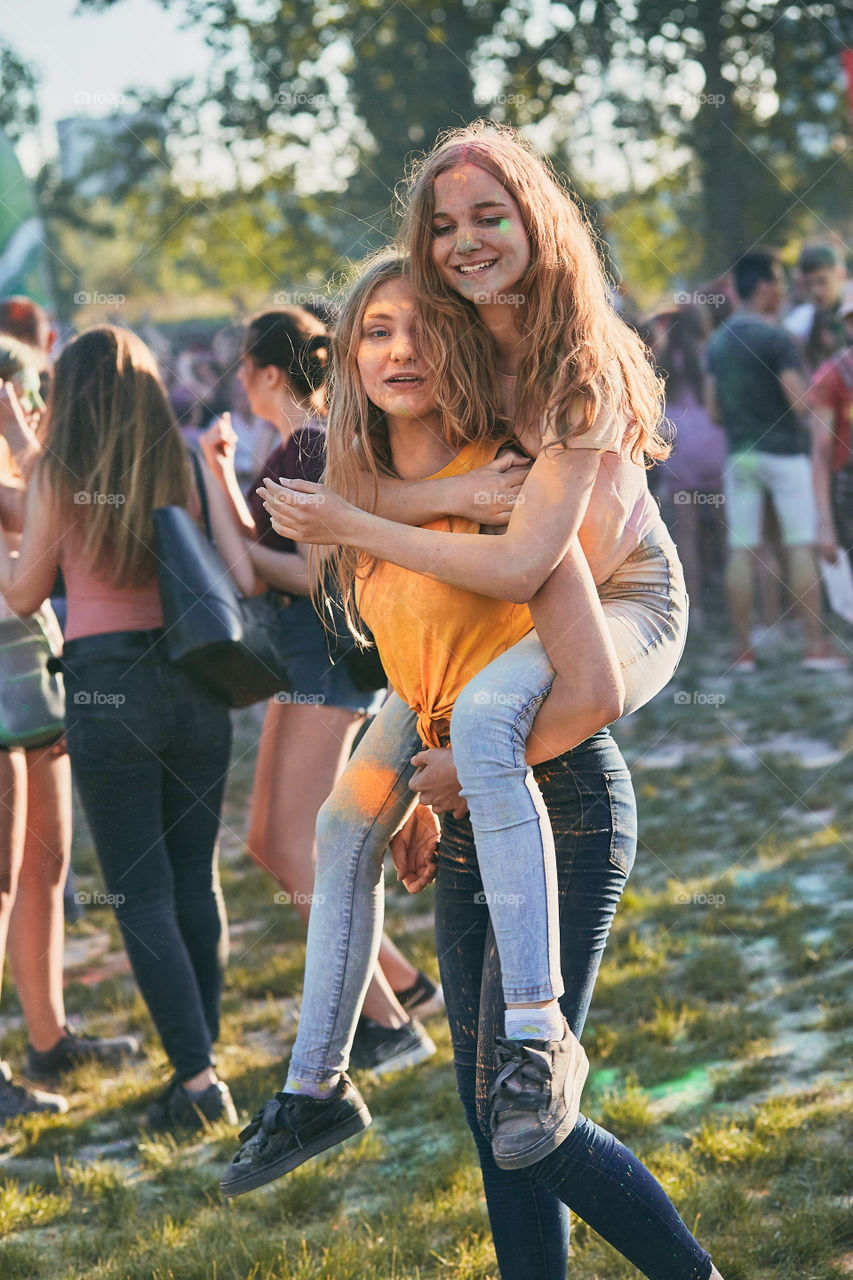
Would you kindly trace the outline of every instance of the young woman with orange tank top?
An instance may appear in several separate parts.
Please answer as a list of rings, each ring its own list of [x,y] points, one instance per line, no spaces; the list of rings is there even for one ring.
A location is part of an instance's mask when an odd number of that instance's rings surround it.
[[[241,1134],[244,1144],[220,1183],[226,1195],[237,1195],[269,1182],[369,1124],[369,1113],[342,1069],[381,916],[382,850],[411,809],[409,754],[419,740],[444,741],[455,698],[475,672],[531,631],[528,608],[441,583],[343,548],[335,559],[345,599],[357,595],[358,617],[372,628],[395,690],[359,746],[319,819],[317,891],[325,908],[311,915],[302,1020],[286,1085]],[[524,1169],[499,1168],[483,1130],[485,1093],[494,1077],[493,1034],[499,1028],[501,1005],[496,953],[489,940],[489,907],[468,824],[445,814],[438,864],[436,928],[460,1093],[476,1141],[502,1276],[510,1280],[533,1274],[549,1280],[566,1276],[569,1204],[650,1277],[696,1280],[719,1276],[651,1175],[617,1140],[583,1117],[553,1153]],[[391,255],[366,273],[351,294],[340,320],[336,350],[336,380],[330,425],[328,480],[349,491],[364,460],[409,479],[449,477],[484,460],[498,445],[448,438],[414,342],[414,300],[402,260]],[[604,732],[537,774],[557,824],[559,859],[558,882],[566,989],[562,1003],[574,1034],[580,1033],[613,914],[634,855],[634,808],[627,770],[608,733]],[[429,882],[436,869],[430,850],[422,847],[403,873],[413,891]],[[445,533],[475,533],[475,523],[445,518],[429,526]]]
[[[250,538],[250,554],[259,584],[281,593],[280,645],[291,692],[269,699],[261,733],[251,802],[247,844],[251,858],[277,881],[300,916],[308,922],[313,896],[316,817],[348,758],[358,730],[382,703],[383,692],[357,689],[344,662],[330,658],[328,637],[309,597],[308,550],[276,534],[255,490],[265,477],[292,471],[306,479],[319,479],[325,466],[325,383],[331,339],[322,321],[301,306],[282,306],[255,314],[246,326],[238,374],[253,414],[274,424],[280,439],[244,500],[234,467],[236,437],[228,421],[220,419],[203,432],[199,443],[243,537]],[[353,1065],[383,1074],[417,1063],[435,1052],[434,1045],[415,1015],[423,1016],[443,1009],[440,990],[410,964],[389,938],[383,936],[376,968],[368,989],[354,1044]]]

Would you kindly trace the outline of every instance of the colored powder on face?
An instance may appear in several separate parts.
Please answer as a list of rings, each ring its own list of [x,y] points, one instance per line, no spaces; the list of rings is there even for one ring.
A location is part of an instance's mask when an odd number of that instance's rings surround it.
[[[499,228],[500,232],[504,233],[508,233],[510,229],[510,225],[508,219],[502,218],[499,224]]]

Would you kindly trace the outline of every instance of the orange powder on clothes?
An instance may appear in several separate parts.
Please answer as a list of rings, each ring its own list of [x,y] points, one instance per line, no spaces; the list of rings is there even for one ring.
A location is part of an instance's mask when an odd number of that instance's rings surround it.
[[[360,615],[372,632],[390,683],[399,696],[417,713],[419,734],[426,746],[437,746],[448,730],[450,715],[458,694],[473,677],[534,627],[527,605],[509,603],[449,585],[381,560],[372,572],[357,582],[357,602]],[[465,445],[455,459],[437,474],[436,479],[465,473],[493,460],[499,446],[492,442]],[[479,533],[479,525],[463,518],[444,517],[421,527],[453,533]]]

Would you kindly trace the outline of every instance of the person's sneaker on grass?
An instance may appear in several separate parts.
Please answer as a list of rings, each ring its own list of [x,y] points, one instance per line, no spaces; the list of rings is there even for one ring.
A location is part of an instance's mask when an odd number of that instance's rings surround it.
[[[503,1169],[520,1169],[535,1163],[554,1150],[571,1133],[577,1122],[581,1095],[589,1067],[585,1051],[564,1020],[563,1040],[515,1040],[498,1037],[496,1051],[498,1074],[490,1091],[492,1147],[495,1162]]]
[[[806,671],[829,672],[848,671],[850,666],[849,659],[827,643],[819,647],[806,650],[801,661],[801,668]]]
[[[194,1132],[203,1129],[205,1125],[223,1119],[234,1126],[238,1121],[237,1113],[227,1084],[220,1079],[199,1091],[190,1091],[174,1077],[163,1094],[147,1107],[145,1117],[146,1126],[155,1131]]]
[[[239,1135],[242,1146],[229,1165],[220,1182],[221,1192],[228,1197],[236,1196],[263,1186],[291,1171],[309,1159],[366,1129],[371,1122],[371,1116],[363,1099],[346,1074],[342,1074],[337,1087],[331,1097],[319,1100],[306,1095],[279,1092],[255,1115],[250,1123]]]
[[[38,1051],[29,1043],[26,1052],[26,1072],[32,1079],[48,1082],[56,1081],[62,1073],[82,1063],[93,1063],[105,1066],[118,1066],[128,1057],[138,1056],[140,1052],[139,1040],[132,1036],[123,1036],[104,1038],[78,1033],[67,1027],[59,1041],[50,1050]]]
[[[435,983],[422,971],[418,971],[415,982],[408,988],[394,993],[397,1000],[406,1012],[421,1019],[431,1016],[444,1010],[445,1004],[441,987]]]
[[[389,1028],[367,1018],[359,1017],[350,1056],[350,1068],[357,1070],[371,1070],[380,1075],[387,1074],[407,1068],[432,1056],[437,1051],[434,1043],[418,1020],[414,1018],[399,1028]]]
[[[39,1090],[23,1083],[14,1083],[9,1065],[0,1059],[0,1124],[10,1119],[27,1114],[42,1113],[63,1114],[68,1111],[68,1102],[64,1097]]]

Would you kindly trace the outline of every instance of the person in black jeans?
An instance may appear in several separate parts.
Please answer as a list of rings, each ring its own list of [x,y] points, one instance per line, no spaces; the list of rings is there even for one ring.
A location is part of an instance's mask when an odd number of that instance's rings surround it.
[[[503,1003],[500,968],[469,820],[444,813],[437,857],[436,892],[436,945],[451,1032],[458,1091],[476,1144],[502,1280],[565,1280],[569,1241],[569,1207],[652,1280],[706,1280],[715,1275],[709,1254],[695,1241],[656,1179],[618,1139],[581,1114],[572,1134],[551,1154],[527,1168],[511,1171],[498,1168],[492,1156],[487,1099],[495,1074],[495,1038],[503,1033]],[[565,987],[560,1006],[575,1036],[581,1035],[612,920],[636,855],[637,829],[633,788],[625,762],[609,731],[602,730],[580,746],[534,770],[554,831],[557,858],[562,972]]]
[[[103,326],[86,332],[69,344],[56,363],[48,411],[45,450],[31,483],[19,558],[14,562],[0,546],[0,586],[16,613],[32,612],[52,588],[58,567],[63,570],[68,604],[63,661],[66,675],[67,737],[72,768],[134,972],[175,1073],[164,1095],[148,1109],[148,1122],[157,1127],[190,1128],[221,1117],[237,1120],[228,1088],[215,1072],[212,1048],[216,1038],[226,932],[214,852],[232,733],[228,712],[169,664],[162,641],[164,635],[151,512],[164,504],[199,510],[190,467],[151,352],[131,331]],[[229,570],[244,593],[255,583],[246,549],[212,477],[207,484],[212,532]]]
[[[217,869],[216,840],[231,746],[231,724],[228,709],[199,690],[189,677],[169,663],[159,630],[88,636],[66,642],[63,661],[67,698],[73,710],[67,733],[75,783],[93,836],[110,901],[113,905],[133,971],[178,1080],[190,1080],[212,1066],[212,1047],[218,1038],[220,997],[228,945],[227,925]]]

